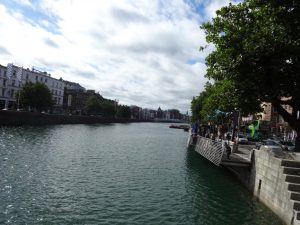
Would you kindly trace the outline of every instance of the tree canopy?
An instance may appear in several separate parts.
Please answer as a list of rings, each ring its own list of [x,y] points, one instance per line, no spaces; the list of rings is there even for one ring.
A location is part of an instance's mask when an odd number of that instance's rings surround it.
[[[85,110],[88,114],[101,115],[109,117],[115,116],[116,110],[114,105],[112,101],[110,101],[103,99],[99,99],[99,98],[95,96],[91,96],[86,99],[86,100],[84,108]]]
[[[216,17],[210,22],[205,23],[200,27],[205,30],[207,41],[214,44],[215,50],[206,58],[207,72],[206,76],[215,81],[215,87],[220,82],[230,82],[236,101],[236,107],[245,112],[256,112],[260,110],[262,102],[271,102],[279,113],[289,124],[293,128],[297,131],[298,137],[297,141],[299,145],[295,147],[300,151],[300,120],[297,119],[296,115],[300,108],[300,1],[296,1],[284,0],[280,1],[272,0],[247,0],[236,5],[231,4],[222,8],[216,12]],[[291,116],[282,106],[283,104],[293,106],[293,113]],[[283,101],[283,97],[288,100]],[[217,88],[219,91],[223,88]]]
[[[46,110],[50,108],[53,104],[52,97],[52,95],[49,89],[45,84],[37,82],[38,83],[26,83],[22,88],[20,91],[20,104],[24,106],[25,107],[30,107],[38,111]]]
[[[235,91],[231,81],[227,80],[221,80],[223,81],[218,81],[213,84],[208,82],[206,83],[204,91],[200,93],[200,95],[194,98],[192,102],[192,120],[200,120],[203,122],[211,122],[218,123],[224,119],[224,115],[228,114],[233,111],[237,110],[237,100],[235,95]]]
[[[122,118],[130,118],[131,116],[131,111],[129,106],[124,105],[120,105],[119,107],[118,105],[118,116]]]
[[[101,101],[95,96],[91,96],[86,99],[84,107],[85,111],[89,114],[96,114],[100,113],[102,109],[101,105]]]

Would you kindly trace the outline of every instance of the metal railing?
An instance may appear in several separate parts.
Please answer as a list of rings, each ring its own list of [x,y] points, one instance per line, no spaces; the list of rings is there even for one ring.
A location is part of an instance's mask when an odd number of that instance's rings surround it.
[[[199,136],[197,138],[197,142],[195,147],[195,151],[216,165],[219,166],[221,163],[225,148],[225,143],[224,141],[220,141],[214,140],[207,138]],[[190,140],[190,144],[192,140],[192,138],[191,137]]]

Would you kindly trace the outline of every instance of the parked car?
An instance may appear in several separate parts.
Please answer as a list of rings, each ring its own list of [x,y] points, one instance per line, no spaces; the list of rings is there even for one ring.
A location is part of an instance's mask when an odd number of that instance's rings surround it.
[[[280,145],[280,142],[283,141],[282,139],[276,136],[274,136],[269,138],[266,140],[271,140],[275,142]]]
[[[268,140],[264,140],[259,143],[256,144],[256,148],[259,150],[261,150],[263,148],[268,149],[275,152],[282,152],[282,150],[283,150],[281,146],[273,140],[267,139]]]
[[[238,139],[237,137],[238,143],[243,144],[248,144],[248,138],[246,136],[242,135],[238,135]]]
[[[290,151],[294,151],[295,149],[295,144],[293,142],[285,141],[281,141],[280,144],[283,150]]]

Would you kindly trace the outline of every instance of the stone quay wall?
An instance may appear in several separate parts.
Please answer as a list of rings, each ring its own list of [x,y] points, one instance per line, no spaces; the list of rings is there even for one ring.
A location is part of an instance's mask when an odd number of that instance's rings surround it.
[[[12,126],[29,125],[44,125],[67,124],[85,124],[108,123],[119,123],[142,122],[154,122],[150,120],[120,119],[122,118],[107,118],[99,116],[91,116],[61,115],[49,114],[29,112],[5,111],[0,111],[0,125]]]
[[[256,198],[270,209],[286,224],[300,225],[300,153],[281,152],[275,153],[266,149],[257,150],[253,149],[251,152],[251,167],[233,166],[225,166],[225,168],[229,170]],[[195,148],[200,147],[199,142],[196,142]]]
[[[276,158],[272,152],[264,150],[254,150],[253,162],[251,170],[250,181],[248,188],[250,189],[257,198],[275,213],[287,224],[291,224],[292,220],[296,225],[296,219],[294,214],[293,203],[290,198],[291,194],[288,190],[288,184],[286,181],[286,176],[283,172],[282,162],[282,158]]]

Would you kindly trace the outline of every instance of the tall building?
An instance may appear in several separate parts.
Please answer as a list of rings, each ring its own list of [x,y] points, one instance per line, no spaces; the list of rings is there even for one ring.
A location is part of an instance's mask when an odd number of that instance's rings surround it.
[[[270,122],[271,128],[271,132],[278,135],[284,136],[288,135],[286,134],[292,131],[287,122],[282,118],[271,103],[263,103],[262,106],[264,110],[263,112],[258,114],[258,116],[261,120],[265,120]],[[282,105],[283,108],[291,115],[293,110],[291,106],[287,105]],[[283,97],[282,96],[281,100],[288,100],[287,98]]]
[[[64,111],[68,113],[68,114],[81,115],[83,111],[86,98],[86,90],[80,84],[68,81],[64,81],[65,85],[64,92],[64,96],[63,105]]]
[[[0,109],[7,108],[17,108],[18,100],[18,96],[15,96],[17,92],[22,89],[23,85],[29,82],[33,83],[37,83],[37,82],[45,84],[48,87],[52,94],[52,98],[54,103],[53,110],[54,113],[58,113],[62,112],[63,99],[64,93],[64,83],[62,79],[58,79],[51,77],[51,75],[46,72],[42,72],[33,68],[31,70],[27,68],[27,69],[22,68],[9,63],[7,67],[0,65]]]

